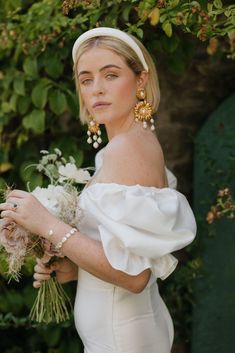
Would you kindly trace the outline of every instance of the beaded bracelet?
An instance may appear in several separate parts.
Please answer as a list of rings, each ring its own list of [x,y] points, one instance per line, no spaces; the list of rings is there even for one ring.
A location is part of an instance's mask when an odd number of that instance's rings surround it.
[[[61,250],[61,249],[63,245],[72,235],[78,231],[76,228],[72,228],[71,230],[62,237],[61,241],[58,242],[55,246],[55,250]]]

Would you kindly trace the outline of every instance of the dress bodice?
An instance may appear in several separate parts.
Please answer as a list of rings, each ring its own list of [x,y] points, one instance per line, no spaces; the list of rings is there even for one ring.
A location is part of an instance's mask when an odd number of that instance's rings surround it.
[[[185,196],[176,190],[176,178],[167,168],[166,170],[169,186],[164,188],[149,187],[138,185],[129,186],[112,183],[96,183],[88,185],[83,191],[80,196],[79,203],[83,215],[80,221],[80,231],[92,238],[101,241],[106,256],[112,267],[132,275],[136,275],[145,269],[150,268],[155,278],[165,279],[175,268],[177,264],[177,259],[170,253],[184,247],[193,241],[196,233],[196,224],[194,216],[190,206]],[[96,168],[98,171],[102,164],[102,159],[103,151],[101,150],[96,157]]]

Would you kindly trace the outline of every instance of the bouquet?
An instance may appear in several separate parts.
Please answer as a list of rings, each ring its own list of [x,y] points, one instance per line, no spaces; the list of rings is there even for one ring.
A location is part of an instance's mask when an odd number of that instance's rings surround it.
[[[77,168],[75,162],[74,158],[70,156],[68,161],[63,157],[61,151],[56,148],[52,154],[45,150],[41,151],[42,157],[37,165],[35,165],[37,170],[47,176],[50,180],[48,187],[37,187],[31,192],[53,215],[75,228],[79,228],[81,216],[81,211],[78,205],[79,185],[87,183],[91,177],[88,169]],[[18,281],[20,277],[20,271],[26,256],[35,256],[43,259],[49,265],[64,255],[56,250],[53,244],[30,232],[8,219],[2,219],[0,225],[0,245],[6,255],[8,267],[8,276]],[[43,281],[41,286],[38,291],[36,299],[30,313],[30,318],[40,323],[43,322],[48,323],[54,321],[58,323],[69,319],[69,314],[68,307],[70,303],[69,299],[62,287],[57,281],[55,277],[51,277],[48,281]],[[7,189],[6,196],[9,191]]]

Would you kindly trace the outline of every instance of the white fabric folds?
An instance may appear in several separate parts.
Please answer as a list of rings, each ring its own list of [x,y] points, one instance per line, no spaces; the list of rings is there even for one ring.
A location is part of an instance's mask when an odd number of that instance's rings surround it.
[[[96,183],[86,188],[82,193],[80,200],[80,207],[85,210],[87,216],[93,219],[97,225],[105,254],[112,267],[122,271],[131,275],[136,275],[148,268],[150,268],[155,277],[165,279],[175,268],[177,264],[177,259],[170,253],[184,247],[193,241],[196,234],[196,224],[194,216],[187,200],[183,194],[171,188],[164,188],[146,187],[138,185],[133,186],[129,186],[112,183]]]

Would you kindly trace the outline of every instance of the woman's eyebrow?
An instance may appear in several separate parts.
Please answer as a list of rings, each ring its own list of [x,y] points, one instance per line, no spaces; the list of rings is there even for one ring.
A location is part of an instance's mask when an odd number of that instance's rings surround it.
[[[118,66],[113,64],[110,64],[106,65],[99,70],[100,72],[108,68],[115,68],[120,69],[122,68]],[[92,72],[88,71],[82,70],[84,71],[82,71],[78,74],[78,78],[79,77],[84,74],[88,74]]]

